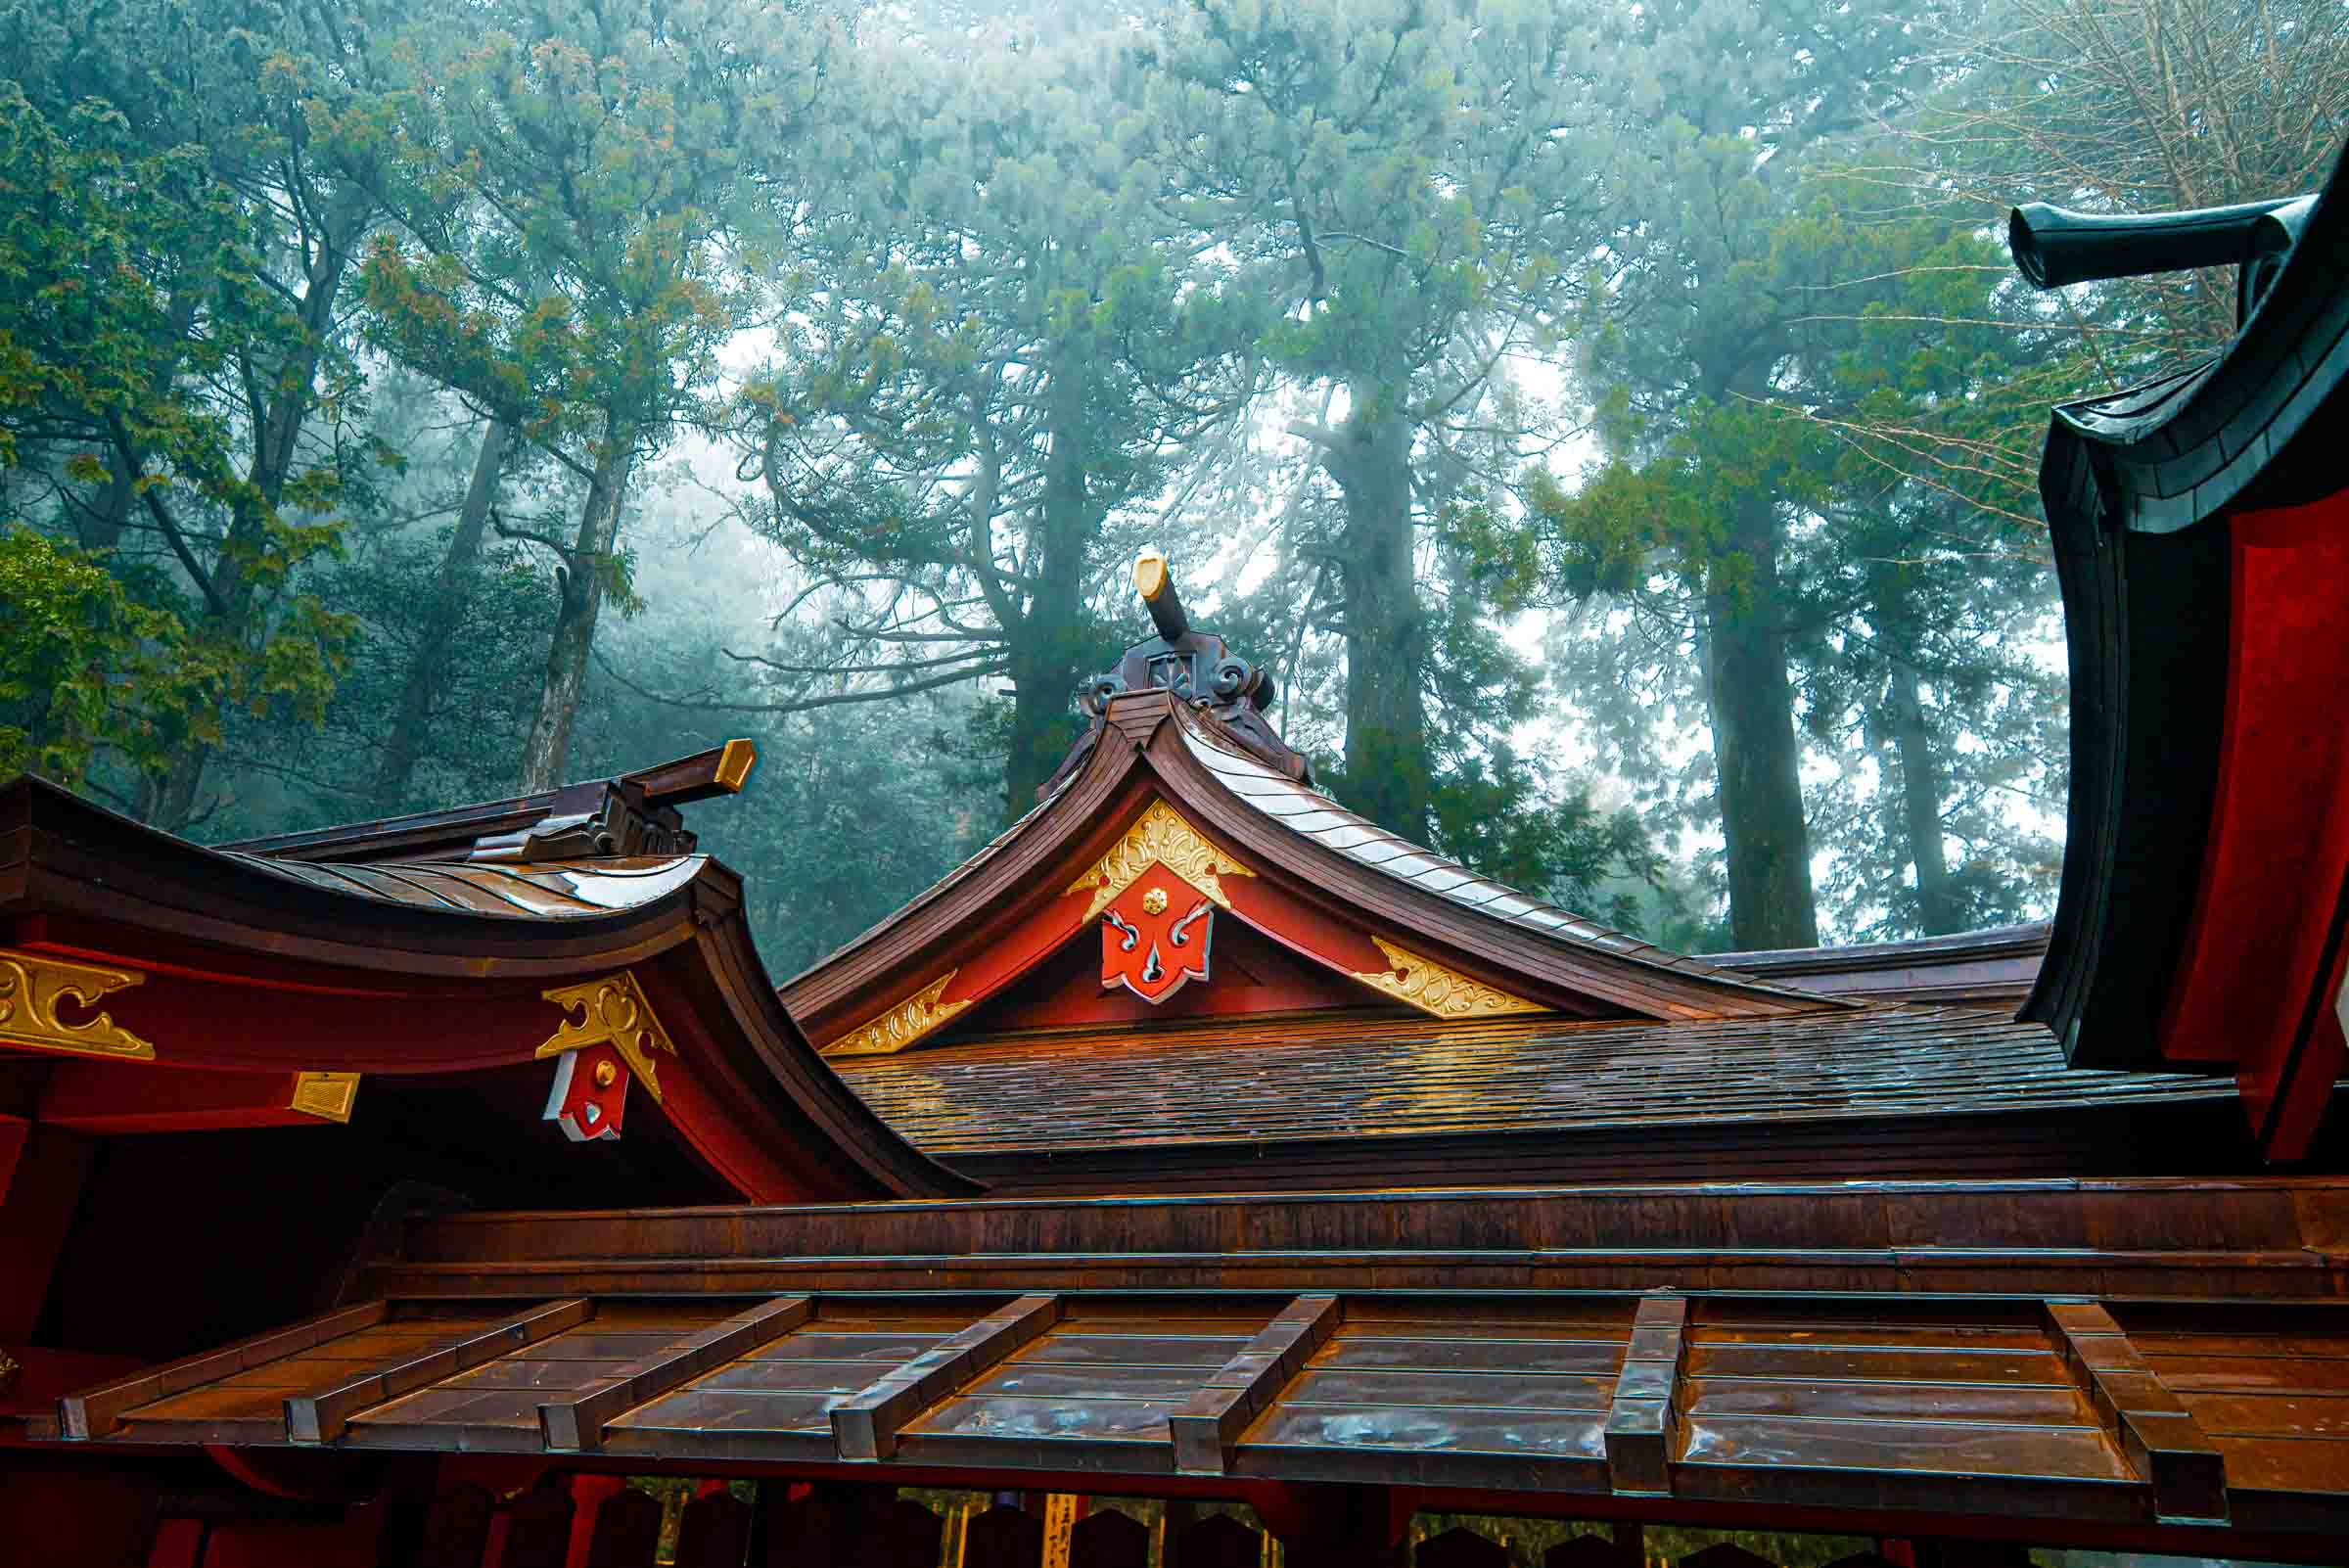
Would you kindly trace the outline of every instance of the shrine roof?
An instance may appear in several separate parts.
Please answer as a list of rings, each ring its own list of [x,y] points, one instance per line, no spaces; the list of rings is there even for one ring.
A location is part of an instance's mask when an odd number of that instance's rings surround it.
[[[1727,982],[1778,989],[1616,931],[1527,895],[1382,828],[1305,784],[1271,768],[1243,750],[1209,713],[1177,704],[1175,712],[1184,747],[1237,802],[1297,835],[1331,850],[1379,874],[1561,945],[1597,950],[1618,958]]]
[[[2349,1198],[2335,1181],[1758,1183],[1155,1198],[445,1215],[415,1219],[365,1273],[382,1298],[82,1392],[29,1417],[30,1436],[158,1452],[216,1446],[521,1454],[557,1462],[817,1467],[893,1485],[999,1487],[1016,1470],[1041,1487],[1211,1485],[1240,1498],[1257,1482],[1342,1481],[1464,1488],[1551,1508],[1568,1497],[1738,1506],[1738,1524],[1883,1530],[1888,1509],[1998,1515],[2048,1541],[2113,1526],[2187,1529],[2198,1555],[2316,1560],[2349,1523],[2349,1438],[2313,1407],[2336,1403],[2349,1351],[2339,1236]]]
[[[2048,950],[2050,926],[2042,922],[1932,937],[1833,946],[1754,950],[1710,955],[1709,962],[1729,972],[1773,979],[1832,995],[1879,1001],[1964,1001],[1979,1004],[2018,1005],[2028,994]]]
[[[150,1064],[143,1072],[247,1085],[274,1115],[299,1075],[349,1075],[362,1107],[378,1092],[362,1080],[445,1078],[505,1070],[552,1071],[568,1031],[584,1039],[616,1004],[633,1009],[621,1038],[662,1057],[657,1077],[644,1073],[639,1118],[658,1116],[723,1187],[751,1198],[809,1194],[857,1198],[974,1190],[897,1136],[825,1066],[780,1003],[753,946],[737,874],[686,842],[673,804],[711,786],[677,765],[533,797],[535,815],[484,807],[309,835],[273,853],[207,848],[135,822],[34,777],[0,782],[0,963],[73,1006],[0,1020],[0,1055],[30,1061],[49,1084],[85,1078],[93,1055]],[[331,843],[356,859],[309,858]],[[471,857],[449,858],[452,830]]]
[[[1850,1002],[1662,949],[1516,891],[1369,822],[1280,768],[1212,705],[1150,689],[1113,695],[1099,705],[1093,729],[1036,807],[925,893],[780,988],[787,1007],[829,1052],[899,1048],[926,1038],[947,1019],[997,994],[1092,931],[1098,912],[1086,902],[1107,878],[1105,851],[1147,864],[1153,820],[1229,866],[1218,899],[1231,915],[1324,972],[1350,1004],[1385,1004],[1405,991],[1391,975],[1420,962],[1455,987],[1481,987],[1495,1007],[1576,1016],[1690,1019],[1842,1011]]]
[[[897,1130],[934,1157],[1182,1144],[1563,1131],[1642,1126],[1774,1123],[2080,1108],[2232,1098],[2233,1081],[2200,1076],[2071,1070],[2049,1030],[1977,1007],[1888,1005],[1832,1014],[1664,1024],[1604,1024],[1524,1016],[1447,1024],[1425,1019],[1254,1017],[1136,1032],[1083,1031],[962,1042],[953,1050],[835,1062],[844,1079]]]
[[[2349,677],[2349,489],[2344,489],[2339,432],[2349,413],[2349,161],[2338,158],[2321,193],[2181,213],[2088,216],[2036,205],[2016,210],[2009,226],[2022,273],[2040,287],[2235,263],[2238,330],[2214,359],[2141,387],[2102,393],[2053,410],[2038,480],[2064,608],[2069,672],[2069,786],[2060,891],[2050,946],[2023,1012],[2049,1026],[2078,1066],[2234,1072],[2262,1154],[2296,1161],[2313,1147],[2349,1055],[2336,1016],[2342,986],[2340,934],[2349,915],[2349,748],[2333,715]]]

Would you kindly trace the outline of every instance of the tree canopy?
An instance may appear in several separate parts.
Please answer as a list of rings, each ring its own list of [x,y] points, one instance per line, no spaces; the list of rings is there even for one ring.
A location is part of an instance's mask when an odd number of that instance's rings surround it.
[[[1073,692],[1144,630],[1123,568],[1148,542],[1170,552],[1195,616],[1274,676],[1280,721],[1341,802],[1491,873],[1681,945],[1761,947],[1962,930],[2049,912],[2067,778],[2061,628],[2032,480],[2048,405],[2181,365],[2233,331],[2232,280],[2192,274],[2032,296],[2012,279],[2000,225],[2013,201],[2137,211],[2305,193],[2325,179],[2349,125],[2349,24],[2338,7],[2182,0],[1921,0],[1885,8],[1481,0],[1159,0],[1137,7],[817,0],[135,1],[76,10],[0,0],[0,769],[36,768],[169,829],[214,838],[458,803],[635,766],[748,731],[769,758],[754,800],[696,821],[765,897],[760,931],[779,968],[826,951],[1028,808],[1080,727]]]

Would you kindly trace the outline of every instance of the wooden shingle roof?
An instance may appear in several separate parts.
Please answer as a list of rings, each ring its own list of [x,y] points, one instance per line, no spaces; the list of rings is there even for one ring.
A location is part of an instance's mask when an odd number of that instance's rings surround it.
[[[1833,1014],[1658,1025],[1575,1023],[1535,1016],[1448,1024],[1418,1018],[1233,1018],[1139,1036],[1128,1031],[1052,1033],[836,1064],[847,1082],[900,1133],[933,1156],[1067,1152],[1156,1144],[1253,1143],[1936,1116],[2232,1099],[2233,1084],[2209,1077],[2070,1070],[2048,1029],[1972,1007],[1889,1005]]]

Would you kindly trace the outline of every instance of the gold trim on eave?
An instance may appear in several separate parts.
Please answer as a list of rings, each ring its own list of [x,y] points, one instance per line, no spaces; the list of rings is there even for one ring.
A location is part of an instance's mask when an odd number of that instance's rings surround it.
[[[821,1052],[828,1057],[888,1054],[898,1051],[933,1033],[971,1004],[969,999],[946,1004],[939,1000],[958,973],[958,968],[948,970],[911,995],[844,1034]]]
[[[651,1051],[660,1050],[676,1057],[676,1047],[655,1014],[631,971],[624,970],[599,979],[543,991],[543,997],[567,1009],[579,1009],[580,1018],[567,1019],[533,1054],[542,1058],[604,1043],[611,1043],[658,1103],[663,1099]]]
[[[1372,940],[1389,961],[1389,973],[1354,973],[1356,979],[1439,1019],[1452,1019],[1543,1012],[1550,1010],[1474,980],[1441,964],[1374,936]]]
[[[60,1002],[68,997],[84,1009],[92,1009],[104,995],[141,985],[146,977],[139,972],[59,959],[44,955],[0,947],[0,1042],[34,1049],[59,1050],[117,1060],[155,1060],[156,1046],[115,1024],[108,1012],[98,1011],[87,1023],[68,1024],[59,1017]]]
[[[288,1105],[291,1110],[338,1123],[348,1123],[353,1110],[361,1077],[358,1073],[329,1072],[299,1072]]]
[[[1219,849],[1163,800],[1155,800],[1104,855],[1067,889],[1064,896],[1090,891],[1093,897],[1083,919],[1090,921],[1155,863],[1161,864],[1221,907],[1232,908],[1218,880],[1223,875],[1254,876],[1254,872]]]

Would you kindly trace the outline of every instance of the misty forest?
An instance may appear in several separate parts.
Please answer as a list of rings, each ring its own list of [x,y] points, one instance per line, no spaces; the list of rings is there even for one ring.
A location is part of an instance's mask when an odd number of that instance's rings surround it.
[[[2013,275],[2003,227],[2013,203],[2153,211],[2314,191],[2349,124],[2349,8],[2326,0],[0,0],[0,775],[31,769],[141,820],[207,843],[479,801],[644,766],[742,734],[762,756],[748,797],[696,814],[705,845],[745,874],[769,967],[788,974],[909,898],[1025,810],[1084,721],[1072,695],[1148,627],[1126,570],[1144,544],[1167,551],[1192,612],[1278,682],[1273,717],[1342,803],[1479,869],[1688,951],[1943,934],[2048,915],[2060,863],[2068,730],[2061,622],[2033,478],[2050,408],[2206,355],[2234,330],[2232,278],[2189,274],[2037,294]]]

